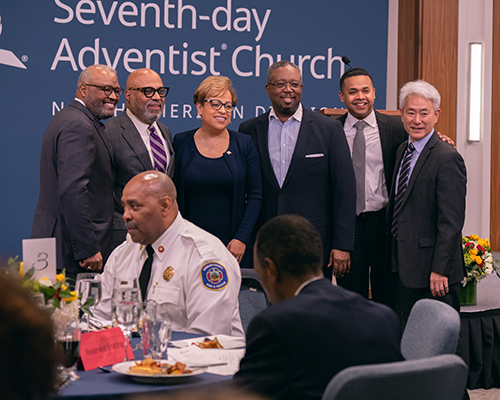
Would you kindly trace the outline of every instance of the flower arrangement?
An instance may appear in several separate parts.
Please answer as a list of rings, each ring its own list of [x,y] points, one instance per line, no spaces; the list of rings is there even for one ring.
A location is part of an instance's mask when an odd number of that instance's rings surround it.
[[[494,272],[500,279],[500,268],[498,260],[494,259],[491,249],[491,245],[488,239],[483,239],[475,234],[468,236],[462,236],[463,252],[467,275],[462,281],[462,285],[466,286],[468,282],[479,282],[484,278]]]
[[[82,306],[81,298],[68,282],[69,278],[65,277],[65,269],[61,274],[57,274],[55,282],[45,278],[43,278],[41,282],[33,278],[34,272],[34,267],[25,272],[23,262],[18,261],[18,257],[8,259],[8,266],[7,273],[13,275],[18,274],[23,281],[23,286],[29,288],[34,294],[37,293],[43,294],[44,302],[47,308],[51,313],[54,324],[56,330],[60,329],[79,318],[80,310],[91,315],[89,308],[93,305],[94,300],[90,297]]]

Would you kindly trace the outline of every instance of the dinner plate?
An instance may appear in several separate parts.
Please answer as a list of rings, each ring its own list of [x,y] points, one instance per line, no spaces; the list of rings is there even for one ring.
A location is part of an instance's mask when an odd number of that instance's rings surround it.
[[[206,337],[212,340],[216,337],[221,345],[222,345],[223,349],[231,349],[244,348],[246,343],[244,337],[233,337],[226,335],[216,335],[214,336],[206,336],[195,338],[173,341],[171,343],[173,347],[181,348],[197,343],[203,342]],[[209,349],[212,350],[218,350],[216,349]]]
[[[193,376],[199,375],[206,372],[207,368],[190,368],[191,372],[180,374],[148,374],[133,372],[129,370],[130,367],[136,365],[134,361],[127,361],[113,365],[112,370],[118,373],[129,376],[134,380],[139,382],[148,383],[158,383],[165,384],[174,383],[185,380]],[[156,361],[171,364],[166,360],[154,360]]]

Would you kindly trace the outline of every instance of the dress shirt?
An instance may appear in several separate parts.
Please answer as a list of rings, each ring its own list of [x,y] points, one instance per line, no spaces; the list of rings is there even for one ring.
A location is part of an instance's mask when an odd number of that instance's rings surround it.
[[[294,297],[298,295],[304,288],[305,287],[312,282],[316,281],[317,280],[325,278],[322,276],[316,276],[302,283],[297,289],[294,294]]]
[[[301,103],[295,113],[283,124],[272,107],[269,115],[268,144],[269,154],[272,166],[277,180],[280,187],[283,185],[288,169],[290,165],[300,129],[303,111]]]
[[[434,128],[430,133],[423,138],[418,141],[412,142],[415,148],[413,152],[412,157],[409,168],[409,172],[408,181],[411,179],[411,175],[415,165],[419,157],[430,138],[434,132]],[[403,152],[403,157],[399,166],[395,184],[396,184],[395,193],[397,194],[398,190],[399,178],[401,168],[401,164],[404,157],[405,152]],[[410,143],[410,137],[407,142]]]
[[[153,299],[164,307],[172,324],[172,330],[209,335],[223,334],[240,337],[244,336],[239,313],[238,298],[241,282],[240,269],[238,263],[219,239],[184,219],[179,212],[173,224],[151,245],[155,253],[147,293],[147,300]],[[114,250],[106,264],[102,278],[102,299],[95,309],[94,315],[101,322],[108,323],[111,318],[111,299],[115,276],[123,279],[139,277],[143,264],[147,257],[146,247],[136,243],[127,234],[127,240]],[[209,272],[202,273],[203,268],[209,264],[215,266],[215,273],[222,270],[223,280],[228,283],[223,287],[208,289],[204,282],[204,278]],[[173,267],[173,276],[167,281],[163,276],[168,267]]]
[[[131,120],[135,126],[141,137],[148,151],[153,167],[155,164],[154,157],[151,149],[150,138],[150,132],[148,128],[150,125],[146,124],[141,121],[127,108],[126,111]],[[156,122],[152,124],[156,130],[165,150],[166,156],[166,170],[170,163],[170,153],[164,137]]]
[[[379,211],[388,204],[388,194],[384,171],[382,148],[380,138],[375,112],[373,110],[364,120],[367,124],[363,130],[365,138],[366,151],[365,186],[365,207],[363,212]],[[354,138],[356,133],[356,129],[353,125],[360,120],[348,113],[344,126],[344,131],[352,154]]]

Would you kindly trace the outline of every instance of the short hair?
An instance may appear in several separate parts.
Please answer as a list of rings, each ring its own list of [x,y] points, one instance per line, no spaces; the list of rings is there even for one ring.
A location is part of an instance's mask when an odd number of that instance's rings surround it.
[[[437,89],[433,86],[427,82],[423,80],[416,80],[414,81],[408,82],[402,87],[400,91],[399,106],[402,111],[404,106],[404,105],[409,96],[416,95],[432,101],[435,114],[440,106],[441,97]]]
[[[206,78],[198,87],[193,96],[194,104],[203,103],[206,98],[212,96],[217,96],[225,91],[229,91],[231,95],[233,105],[237,105],[237,96],[235,91],[229,78],[225,76],[215,75]]]
[[[348,78],[356,76],[368,76],[370,79],[373,86],[373,80],[370,74],[364,69],[359,67],[354,67],[356,68],[351,68],[346,71],[345,71],[340,80],[340,89],[342,92],[344,81]]]
[[[77,89],[78,87],[79,89],[82,84],[89,84],[94,76],[96,68],[97,69],[103,70],[105,71],[116,74],[116,71],[112,68],[106,65],[103,65],[97,64],[88,67],[81,72],[78,79],[77,84]]]
[[[273,71],[278,68],[286,67],[288,66],[297,69],[300,74],[300,70],[297,65],[296,66],[293,62],[284,60],[285,61],[279,61],[274,63],[268,68],[267,75],[267,83],[269,84],[271,83]],[[302,75],[301,78],[302,80]]]
[[[266,257],[272,260],[276,265],[279,270],[297,278],[305,276],[311,273],[316,273],[320,271],[323,263],[323,248],[321,239],[315,227],[305,218],[297,215],[282,215],[273,218],[261,227],[257,235],[256,242],[256,250],[259,263],[262,265]]]
[[[10,277],[1,270],[0,277],[0,328],[0,385],[3,397],[10,399],[19,399],[26,400],[47,398],[50,393],[54,391],[57,378],[57,369],[60,354],[57,350],[54,338],[53,325],[49,313],[38,306],[29,290],[21,286],[20,279]]]

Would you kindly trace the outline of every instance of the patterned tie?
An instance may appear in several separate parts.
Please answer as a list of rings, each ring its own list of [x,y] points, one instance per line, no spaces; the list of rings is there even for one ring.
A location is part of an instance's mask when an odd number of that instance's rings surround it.
[[[365,208],[365,174],[366,156],[365,137],[363,131],[367,123],[364,121],[358,121],[354,126],[356,129],[356,134],[354,139],[352,157],[354,170],[356,181],[356,214],[358,215],[362,213]]]
[[[151,148],[153,155],[154,161],[154,165],[155,169],[161,172],[166,172],[166,161],[167,161],[165,149],[161,140],[156,131],[155,126],[151,125],[147,128],[150,132],[150,142]]]
[[[401,210],[402,205],[402,201],[408,185],[410,165],[412,157],[412,154],[415,149],[414,145],[410,142],[408,145],[401,167],[400,173],[398,181],[398,191],[396,195],[395,203],[393,213],[393,219],[392,223],[391,232],[394,237],[397,237],[398,229],[398,217]]]
[[[153,260],[154,250],[151,246],[147,244],[146,249],[148,256],[144,263],[140,274],[139,281],[140,288],[143,301],[146,301],[147,291],[148,284],[150,279]]]

